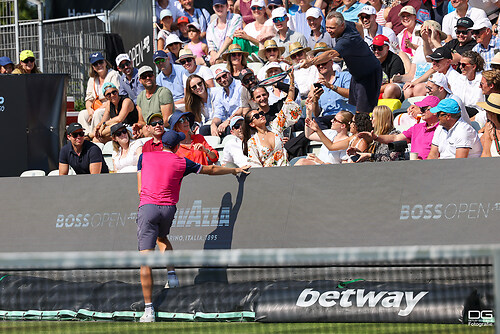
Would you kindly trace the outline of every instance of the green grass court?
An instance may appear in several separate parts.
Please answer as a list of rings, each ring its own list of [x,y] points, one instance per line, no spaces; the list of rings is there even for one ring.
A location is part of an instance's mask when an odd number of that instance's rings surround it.
[[[172,322],[150,323],[112,322],[38,322],[34,321],[18,322],[0,322],[0,333],[31,333],[70,334],[84,333],[88,334],[107,333],[127,334],[132,333],[201,333],[205,334],[212,333],[222,334],[257,333],[286,333],[309,334],[344,333],[348,334],[377,333],[389,334],[394,333],[413,333],[417,334],[430,333],[436,334],[447,333],[494,333],[494,327],[476,327],[464,325],[418,324],[375,324],[369,323],[363,324],[341,323],[234,323],[206,323]]]

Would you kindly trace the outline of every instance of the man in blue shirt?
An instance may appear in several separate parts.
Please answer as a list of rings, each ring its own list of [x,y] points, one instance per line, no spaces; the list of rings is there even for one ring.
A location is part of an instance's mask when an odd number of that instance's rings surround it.
[[[315,111],[315,114],[319,114],[322,116],[334,115],[343,110],[349,111],[355,114],[356,107],[352,105],[348,104],[349,88],[350,87],[351,75],[349,72],[342,72],[339,66],[333,63],[333,60],[330,60],[325,63],[316,65],[321,77],[319,81],[324,91],[316,104],[321,110]]]
[[[138,71],[137,69],[133,67],[130,58],[128,54],[122,53],[124,54],[119,54],[116,58],[116,64],[119,70],[122,74],[120,78],[119,96],[126,96],[133,100],[136,105],[137,97],[141,91],[145,89],[143,85],[139,82]]]
[[[212,136],[222,136],[228,134],[228,126],[230,123],[231,117],[239,108],[240,104],[242,87],[239,80],[234,80],[228,70],[224,68],[216,69],[215,76],[216,81],[222,88],[215,99],[214,112],[214,117],[211,124],[211,132]]]
[[[173,99],[175,104],[184,104],[184,90],[183,85],[182,76],[185,71],[183,67],[179,65],[173,64],[169,61],[169,57],[167,53],[163,50],[159,50],[154,53],[153,57],[156,67],[161,71],[156,78],[156,82],[158,86],[167,87],[172,93]]]
[[[361,10],[361,9],[366,5],[356,0],[343,0],[343,5],[338,8],[337,7],[337,12],[341,13],[346,21],[355,22],[353,23],[358,22],[358,15]]]

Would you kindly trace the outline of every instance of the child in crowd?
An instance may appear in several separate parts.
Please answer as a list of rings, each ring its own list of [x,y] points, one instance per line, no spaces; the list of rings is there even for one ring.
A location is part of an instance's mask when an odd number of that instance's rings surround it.
[[[189,20],[186,16],[182,16],[177,19],[177,23],[178,31],[176,32],[178,36],[183,43],[185,43],[189,42],[188,29]]]
[[[157,49],[160,50],[164,50],[166,42],[165,42],[167,37],[172,34],[172,28],[173,19],[171,11],[169,9],[165,9],[160,12],[160,20],[162,24],[162,29],[159,31],[158,36],[158,40]]]
[[[185,47],[186,49],[190,49],[195,56],[197,65],[206,65],[205,59],[208,54],[208,45],[200,41],[200,37],[201,31],[200,25],[196,22],[192,22],[187,25],[188,29],[188,34],[190,41]]]

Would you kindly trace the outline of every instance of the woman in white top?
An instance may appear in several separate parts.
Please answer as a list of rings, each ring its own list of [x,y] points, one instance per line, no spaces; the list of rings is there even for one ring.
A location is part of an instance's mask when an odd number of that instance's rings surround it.
[[[142,142],[139,140],[135,141],[131,141],[132,136],[123,123],[117,123],[111,127],[111,134],[113,142],[113,151],[112,158],[114,171],[118,173],[125,168],[129,171],[133,171],[134,166],[136,168],[138,159],[142,151]]]
[[[179,58],[175,62],[183,66],[186,71],[183,75],[183,80],[184,88],[186,88],[186,82],[188,77],[193,74],[197,74],[204,79],[208,87],[215,87],[214,77],[212,71],[206,66],[196,64],[195,57],[190,49],[182,49],[179,54]]]
[[[267,39],[271,37],[274,37],[275,33],[274,28],[264,25],[268,18],[267,14],[264,0],[253,0],[251,4],[251,11],[255,21],[248,24],[242,29],[237,29],[234,34],[234,38],[235,37],[247,40],[257,46],[262,43]]]
[[[416,12],[414,7],[408,6],[404,6],[399,14],[402,24],[405,28],[397,35],[401,51],[407,53],[410,58],[413,56],[413,52],[417,49],[418,46],[424,44],[421,38],[416,36],[415,32],[420,29],[420,24],[417,24],[416,19]]]
[[[213,89],[217,89],[208,87],[204,79],[198,75],[194,74],[189,76],[186,82],[185,107],[185,112],[191,112],[194,116],[194,121],[200,124],[208,124],[208,134],[200,133],[204,135],[210,135],[209,125],[214,116],[214,110],[213,108],[215,96]]]
[[[78,117],[78,121],[84,129],[86,134],[93,138],[96,125],[100,123],[105,110],[103,103],[107,100],[106,99],[102,90],[102,86],[107,82],[112,82],[119,90],[120,84],[120,76],[118,72],[112,69],[112,65],[106,60],[100,52],[97,52],[90,55],[90,61],[89,78],[86,92],[85,105],[86,109],[80,111]]]
[[[481,55],[473,51],[465,51],[462,55],[459,65],[463,74],[459,77],[460,79],[451,86],[453,94],[458,96],[463,101],[465,106],[470,107],[477,108],[477,102],[484,102],[484,96],[480,87],[482,76],[481,72],[483,71],[485,63]]]
[[[483,149],[481,157],[500,157],[500,144],[499,140],[500,134],[500,94],[493,93],[488,96],[487,102],[479,102],[478,105],[486,111],[487,122],[486,123],[483,136],[481,138],[481,142]]]

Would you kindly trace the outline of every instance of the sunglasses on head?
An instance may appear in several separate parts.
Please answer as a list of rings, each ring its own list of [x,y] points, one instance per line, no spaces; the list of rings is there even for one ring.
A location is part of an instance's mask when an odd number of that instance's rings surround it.
[[[154,76],[153,72],[146,72],[148,73],[144,73],[140,76],[141,77],[139,78],[144,80],[148,78],[154,77]]]
[[[21,62],[25,63],[33,63],[35,62],[35,58],[31,58],[33,57],[29,58],[27,58]]]
[[[114,136],[118,137],[122,135],[123,134],[127,133],[127,129],[126,128],[122,128],[118,130],[114,133]]]
[[[371,47],[373,51],[383,51],[384,47],[385,46],[381,46],[373,45]]]
[[[114,91],[111,91],[105,94],[105,97],[108,98],[112,95],[117,95],[118,93],[118,91],[116,90],[112,90]]]
[[[264,117],[265,115],[266,114],[262,111],[261,111],[257,113],[256,113],[252,116],[251,121],[259,119],[260,117]]]
[[[252,6],[251,9],[253,11],[259,11],[264,9],[264,7],[258,6]]]
[[[191,90],[196,90],[199,86],[199,88],[203,88],[203,82],[201,81],[197,83],[192,85],[191,87],[190,85]]]
[[[154,63],[158,65],[165,62],[165,58],[159,58],[155,60],[154,59]]]
[[[163,126],[164,124],[163,120],[158,120],[160,121],[156,121],[150,122],[150,124],[153,128],[154,127],[158,125],[159,125]]]
[[[457,35],[461,34],[462,35],[467,35],[469,30],[457,30],[459,29],[455,30],[456,34]]]
[[[274,18],[272,19],[274,23],[284,22],[286,20],[287,16],[285,15],[286,16]]]
[[[131,62],[129,61],[124,61],[126,62],[122,62],[119,66],[120,69],[123,69],[130,66],[131,64]]]
[[[179,60],[179,63],[182,65],[184,65],[193,61],[193,58],[187,58]]]
[[[84,137],[84,132],[82,131],[78,131],[80,132],[73,132],[71,135],[72,137],[76,139],[76,138],[80,137]]]

